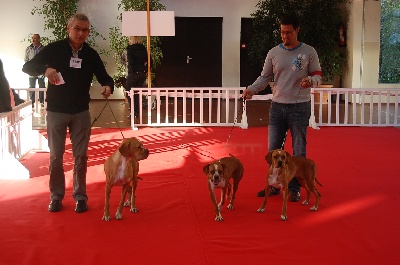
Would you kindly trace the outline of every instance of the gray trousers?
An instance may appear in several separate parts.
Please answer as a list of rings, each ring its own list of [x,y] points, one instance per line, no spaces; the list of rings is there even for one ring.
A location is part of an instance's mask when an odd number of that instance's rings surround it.
[[[47,123],[48,143],[50,151],[50,165],[49,169],[50,179],[49,184],[51,200],[62,200],[65,195],[65,176],[63,159],[65,151],[67,131],[68,128],[72,146],[72,153],[74,161],[73,174],[73,193],[72,195],[75,200],[87,200],[86,187],[87,159],[88,160],[87,154],[89,141],[90,139],[91,119],[89,111],[86,111],[74,114],[69,114],[47,111]]]

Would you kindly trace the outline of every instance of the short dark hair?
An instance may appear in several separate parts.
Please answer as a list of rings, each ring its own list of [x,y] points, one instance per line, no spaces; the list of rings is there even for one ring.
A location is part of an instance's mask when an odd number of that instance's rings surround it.
[[[282,18],[280,24],[283,25],[292,25],[294,29],[296,29],[300,26],[300,22],[296,15],[289,14],[291,15],[287,15]]]

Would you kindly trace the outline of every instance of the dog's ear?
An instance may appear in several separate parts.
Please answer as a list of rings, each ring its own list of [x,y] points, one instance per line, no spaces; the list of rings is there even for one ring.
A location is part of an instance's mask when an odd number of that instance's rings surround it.
[[[207,175],[209,172],[209,168],[210,164],[206,164],[203,168],[203,172]]]
[[[121,154],[125,157],[129,157],[129,153],[131,141],[124,141],[120,146],[118,149]]]
[[[266,160],[268,164],[272,164],[272,155],[273,151],[272,151],[268,152],[269,153],[265,156],[265,160]]]
[[[291,156],[291,154],[289,152],[285,151],[287,159],[288,158],[292,157]]]
[[[226,165],[225,164],[221,164],[223,168],[223,175],[224,173],[225,171],[226,173]]]

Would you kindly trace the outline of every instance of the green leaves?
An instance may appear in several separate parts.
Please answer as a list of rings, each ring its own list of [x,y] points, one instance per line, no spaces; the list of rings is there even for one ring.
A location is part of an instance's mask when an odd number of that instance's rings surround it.
[[[45,31],[49,30],[53,35],[47,38],[42,38],[42,43],[47,44],[54,41],[63,39],[67,37],[67,33],[66,28],[69,17],[76,13],[77,9],[77,4],[80,0],[34,0],[32,1],[43,2],[42,6],[35,6],[31,12],[32,16],[36,14],[44,17],[45,22],[43,26]]]
[[[343,20],[340,5],[349,1],[347,0],[293,0],[289,1],[285,0],[264,0],[257,4],[258,9],[252,14],[254,20],[253,25],[255,33],[249,45],[249,57],[253,65],[261,69],[263,65],[267,52],[273,47],[282,42],[279,32],[280,26],[279,19],[285,14],[291,13],[297,15],[300,20],[300,27],[299,40],[314,47],[318,53],[325,81],[333,80],[334,76],[342,76],[342,66],[346,59],[346,52],[338,47],[338,27]]]
[[[400,62],[398,58],[400,57],[400,8],[398,0],[388,0],[382,1],[381,20],[380,50],[380,60],[379,79],[379,83],[400,83]]]

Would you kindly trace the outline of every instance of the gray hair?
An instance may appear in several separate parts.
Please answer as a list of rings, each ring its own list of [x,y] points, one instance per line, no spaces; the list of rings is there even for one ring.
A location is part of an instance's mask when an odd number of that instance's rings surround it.
[[[73,15],[69,18],[68,23],[68,24],[66,25],[71,26],[74,21],[74,20],[85,21],[87,21],[90,25],[89,18],[84,14],[75,14]]]

